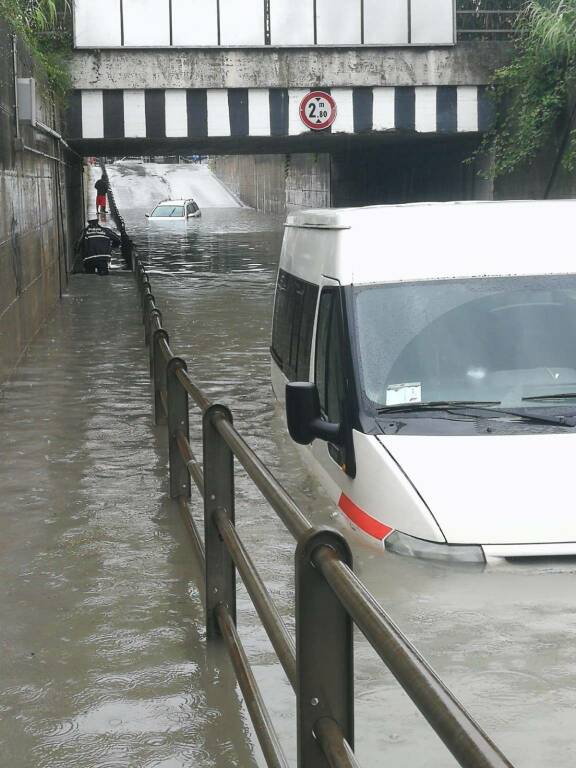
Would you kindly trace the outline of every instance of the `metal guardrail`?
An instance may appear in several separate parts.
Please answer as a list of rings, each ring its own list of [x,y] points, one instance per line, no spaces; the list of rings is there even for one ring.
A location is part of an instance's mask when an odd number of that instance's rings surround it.
[[[186,361],[174,355],[155,300],[148,275],[131,242],[111,190],[108,205],[129,251],[139,288],[153,390],[154,423],[166,425],[168,434],[170,496],[178,502],[204,577],[203,592],[207,644],[223,644],[227,650],[268,767],[288,768],[288,764],[236,628],[236,572],[240,575],[296,696],[298,768],[359,768],[354,752],[353,624],[357,626],[463,768],[514,768],[458,701],[354,573],[351,550],[343,536],[332,528],[314,528],[282,485],[234,427],[232,414],[226,406],[212,403],[188,374]],[[295,643],[235,526],[234,458],[240,463],[297,543],[295,557],[296,595],[296,639]],[[190,444],[189,415],[190,399],[202,415],[203,461],[198,461]],[[192,480],[204,501],[203,539],[189,505]]]
[[[482,3],[475,0],[458,0],[456,14],[457,39],[461,41],[470,40],[503,40],[512,39],[517,35],[516,28],[516,22],[524,4],[523,0],[511,0],[507,3],[503,0],[498,3]],[[485,9],[482,5],[500,5],[500,7]]]
[[[145,268],[135,253],[134,265],[141,298],[146,342],[149,346],[151,376],[153,381],[155,424],[166,424],[169,444],[170,496],[178,501],[204,575],[207,643],[223,643],[229,653],[267,765],[284,768],[288,765],[236,629],[236,571],[240,575],[296,695],[298,730],[298,768],[358,768],[354,752],[353,624],[355,623],[462,767],[469,768],[511,768],[511,764],[461,705],[353,572],[351,551],[342,535],[333,529],[313,527],[299,507],[235,428],[230,410],[224,405],[212,403],[190,377],[185,360],[174,355]],[[296,541],[296,640],[295,644],[235,527],[234,458],[241,464]],[[189,403],[190,399],[202,414],[203,462],[198,461],[189,442]],[[191,480],[204,500],[204,543],[190,507]]]
[[[131,270],[134,270],[133,255],[133,244],[127,232],[124,220],[120,213],[115,200],[113,190],[111,189],[105,163],[101,159],[99,163],[103,177],[108,183],[109,190],[107,194],[110,213],[120,233],[121,243],[121,252],[127,268]]]

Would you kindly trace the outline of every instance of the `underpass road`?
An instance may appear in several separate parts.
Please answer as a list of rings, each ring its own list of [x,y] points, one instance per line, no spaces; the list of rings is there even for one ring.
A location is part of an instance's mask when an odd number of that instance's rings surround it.
[[[68,295],[42,331],[0,399],[2,434],[0,473],[0,763],[13,768],[115,767],[255,766],[244,718],[226,660],[205,654],[203,615],[196,587],[196,573],[184,529],[174,505],[166,499],[166,456],[163,436],[152,426],[147,361],[136,289],[130,274],[105,277],[77,275],[72,278]]]

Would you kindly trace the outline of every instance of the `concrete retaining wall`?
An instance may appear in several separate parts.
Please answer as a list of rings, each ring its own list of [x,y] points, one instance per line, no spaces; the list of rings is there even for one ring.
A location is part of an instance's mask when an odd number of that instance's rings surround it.
[[[20,140],[15,139],[17,130],[14,106],[14,78],[12,37],[0,21],[0,384],[8,378],[42,323],[52,310],[65,285],[72,258],[73,245],[82,216],[81,165],[71,157],[67,166],[38,153],[55,157],[60,151],[57,140],[20,120],[18,125]],[[40,96],[37,100],[40,121],[58,130],[59,120],[49,103]],[[35,74],[34,63],[21,47],[17,51],[18,77],[29,77]]]
[[[330,203],[330,160],[328,155],[300,154],[289,155],[259,155],[223,156],[211,158],[211,168],[233,193],[239,197],[244,203],[264,212],[282,215],[291,210],[299,208],[328,207]]]
[[[350,143],[346,149],[330,154],[305,154],[214,157],[211,162],[214,171],[242,201],[262,211],[283,215],[294,208],[337,207],[429,201],[509,199],[542,199],[553,169],[557,147],[552,145],[527,168],[505,177],[489,181],[490,157],[485,157],[469,162],[478,145],[478,136],[444,138],[407,138],[377,145],[366,142]],[[576,198],[576,173],[568,173],[560,167],[550,193],[551,198]]]
[[[465,139],[408,141],[377,146],[355,144],[342,152],[318,155],[306,154],[214,157],[210,160],[214,172],[243,202],[262,211],[282,215],[294,209],[355,206],[385,203],[478,199],[491,199],[493,187],[478,175],[478,167],[464,163],[476,149],[478,138]]]
[[[546,152],[541,153],[528,168],[521,169],[507,176],[498,178],[494,182],[494,199],[542,199],[552,175],[558,149],[552,144]],[[549,195],[549,199],[576,198],[576,172],[566,172],[561,166],[557,171],[552,183]]]
[[[332,204],[337,207],[380,204],[393,204],[432,201],[490,199],[492,195],[491,185],[478,175],[478,164],[469,164],[465,161],[472,156],[478,142],[477,137],[465,138],[452,138],[443,140],[435,139],[405,141],[397,144],[349,151],[332,155]]]

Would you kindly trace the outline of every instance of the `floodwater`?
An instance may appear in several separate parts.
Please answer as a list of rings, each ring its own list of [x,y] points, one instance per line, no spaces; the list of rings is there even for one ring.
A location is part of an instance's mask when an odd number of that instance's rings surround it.
[[[226,658],[206,652],[197,571],[186,531],[175,505],[167,499],[165,431],[152,426],[147,363],[136,291],[131,275],[114,274],[109,278],[75,275],[63,304],[38,337],[0,401],[3,430],[0,511],[0,744],[1,762],[14,768],[76,766],[87,768],[255,768],[264,764]],[[567,768],[576,762],[576,563],[497,564],[484,572],[430,564],[383,553],[355,538],[353,542],[356,570],[403,630],[516,766]],[[270,389],[268,351],[274,280],[282,231],[281,222],[245,208],[205,210],[201,219],[187,224],[147,225],[142,210],[122,211],[151,273],[151,283],[175,352],[186,358],[192,375],[211,398],[231,406],[238,429],[267,461],[313,522],[340,525],[336,511],[307,471],[288,437]],[[437,768],[456,764],[363,639],[356,636],[356,751],[362,765]],[[238,473],[237,526],[288,624],[293,629],[293,541],[244,474]],[[284,746],[295,766],[295,698],[242,588],[238,602],[239,630]],[[200,421],[191,413],[193,444],[199,449]],[[202,506],[193,490],[192,509],[199,520]]]

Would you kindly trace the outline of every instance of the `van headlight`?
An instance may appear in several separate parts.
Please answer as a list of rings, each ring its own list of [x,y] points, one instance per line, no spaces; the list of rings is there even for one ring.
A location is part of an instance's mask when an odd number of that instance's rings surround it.
[[[486,564],[486,559],[482,547],[478,545],[466,545],[441,543],[429,541],[413,537],[395,530],[385,540],[385,549],[396,554],[416,557],[436,561],[475,564]]]

